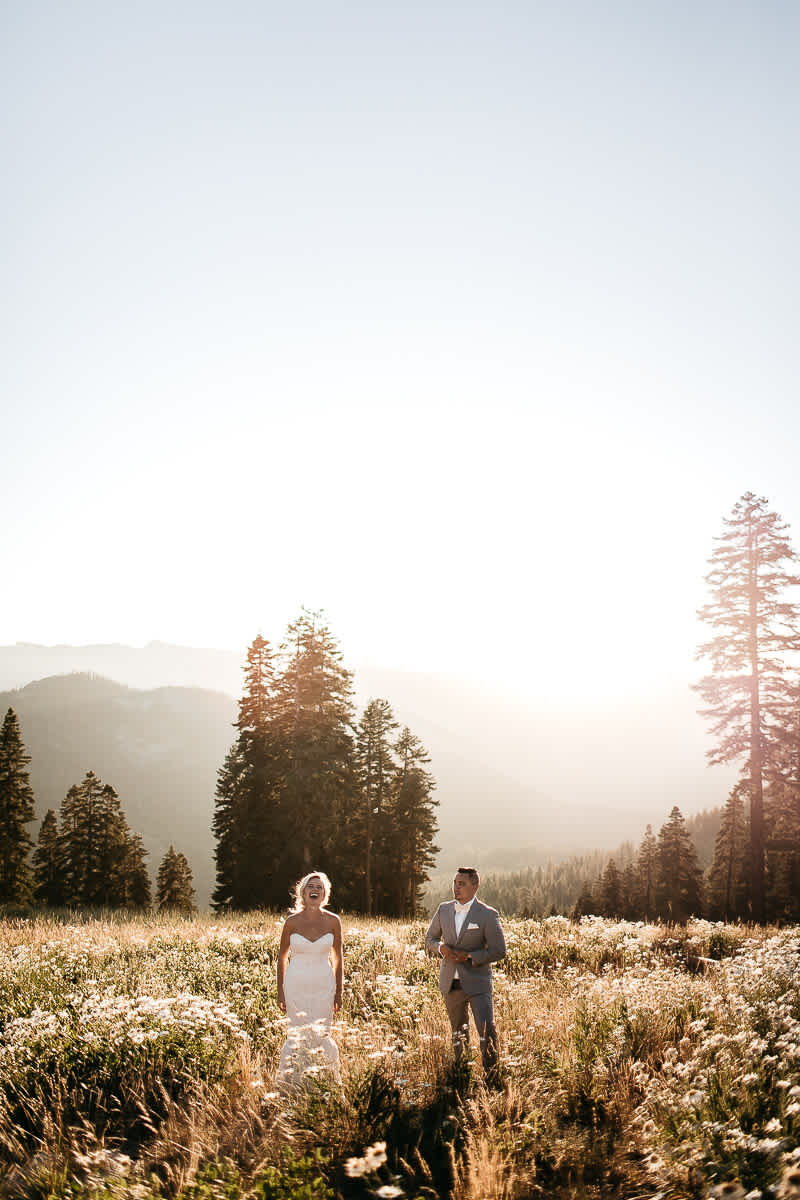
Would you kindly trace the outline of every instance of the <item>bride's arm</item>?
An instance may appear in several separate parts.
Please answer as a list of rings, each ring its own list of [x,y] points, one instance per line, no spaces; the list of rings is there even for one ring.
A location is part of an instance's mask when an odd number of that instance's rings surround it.
[[[334,940],[332,950],[334,958],[334,968],[336,984],[334,1003],[334,1011],[338,1013],[342,1004],[343,980],[343,939],[342,928],[340,919],[335,917]]]
[[[278,1005],[282,1012],[286,1012],[286,1006],[284,990],[284,976],[289,957],[290,943],[290,935],[289,920],[283,923],[277,961],[277,997]]]

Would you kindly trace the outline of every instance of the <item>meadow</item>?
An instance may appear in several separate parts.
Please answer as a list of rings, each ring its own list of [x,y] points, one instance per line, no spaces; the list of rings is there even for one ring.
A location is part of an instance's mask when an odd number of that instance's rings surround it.
[[[651,1199],[800,1197],[800,929],[764,929],[697,922],[678,928],[589,919],[506,920],[509,954],[494,977],[502,1062],[500,1085],[486,1088],[477,1055],[455,1068],[434,962],[423,951],[425,924],[345,919],[346,999],[334,1032],[342,1055],[342,1086],[314,1067],[300,1090],[288,1095],[275,1086],[274,1073],[285,1027],[273,981],[281,918],[264,913],[228,918],[114,917],[7,918],[0,927],[0,1196],[33,1200],[347,1200],[351,1197],[522,1200],[526,1197]]]

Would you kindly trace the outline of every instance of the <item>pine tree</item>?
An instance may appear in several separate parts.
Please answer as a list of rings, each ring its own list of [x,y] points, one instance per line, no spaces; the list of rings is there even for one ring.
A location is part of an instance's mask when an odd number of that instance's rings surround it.
[[[280,869],[288,823],[282,796],[286,770],[285,753],[278,737],[274,713],[276,683],[273,648],[267,640],[259,635],[249,650],[245,674],[245,689],[240,705],[238,720],[238,761],[243,767],[236,791],[238,810],[237,824],[239,847],[237,862],[234,907],[246,909],[279,904],[286,898],[286,876]]]
[[[601,878],[600,889],[600,905],[604,916],[620,919],[623,905],[620,878],[616,862],[612,856],[607,864]]]
[[[780,517],[767,508],[768,501],[748,492],[736,503],[710,560],[711,570],[706,577],[713,599],[698,612],[715,635],[699,648],[698,655],[710,658],[713,671],[696,685],[707,707],[702,711],[711,721],[717,744],[709,753],[710,763],[744,762],[750,802],[750,871],[753,919],[762,923],[765,918],[765,862],[764,783],[778,774],[796,692],[785,658],[800,649],[798,605],[783,598],[788,588],[800,585],[800,577],[787,570],[797,560]]]
[[[103,784],[100,793],[100,803],[98,808],[99,824],[98,830],[96,874],[90,885],[90,897],[84,902],[109,907],[125,906],[127,898],[126,861],[131,848],[130,831],[120,803],[119,795],[111,785]]]
[[[716,840],[713,861],[708,873],[708,904],[710,917],[728,922],[748,917],[747,911],[749,888],[748,873],[749,867],[748,844],[749,838],[743,800],[747,785],[740,780],[732,789],[725,806],[721,824]]]
[[[56,815],[50,808],[45,815],[40,828],[36,848],[33,854],[34,899],[51,907],[56,907],[64,904],[64,868]]]
[[[213,828],[216,838],[217,885],[212,901],[215,908],[233,907],[243,909],[278,903],[285,897],[285,880],[276,886],[276,876],[286,831],[286,819],[281,807],[281,791],[285,767],[276,734],[274,715],[275,689],[273,652],[269,642],[258,634],[248,651],[245,669],[245,686],[236,723],[238,735],[218,775]]]
[[[358,727],[356,743],[356,764],[361,792],[361,808],[363,819],[364,901],[367,915],[371,915],[375,909],[381,910],[380,898],[375,906],[375,883],[373,865],[375,848],[378,852],[378,879],[385,878],[386,864],[381,862],[393,837],[387,837],[390,828],[387,823],[393,790],[396,784],[397,768],[392,751],[391,739],[398,727],[388,701],[375,698],[367,704]]]
[[[709,868],[713,860],[715,843],[719,831],[723,809],[719,807],[709,810],[704,809],[690,817],[686,817],[686,826],[696,850],[701,867]]]
[[[436,784],[433,777],[425,768],[431,761],[420,740],[406,726],[402,729],[394,748],[398,763],[394,793],[387,814],[387,826],[391,831],[391,857],[386,860],[382,892],[389,900],[388,913],[399,916],[415,916],[421,911],[424,887],[435,864],[438,849],[434,841],[437,829],[436,804],[432,794]]]
[[[771,782],[765,795],[766,825],[770,832],[767,842],[768,883],[767,906],[769,919],[784,922],[797,922],[800,918],[800,702],[795,707],[792,720],[787,730],[781,750],[781,777]]]
[[[636,920],[641,918],[643,904],[639,878],[635,863],[631,859],[620,874],[620,887],[622,908],[621,915],[628,920]]]
[[[0,902],[20,902],[30,898],[30,869],[28,863],[28,854],[33,845],[27,826],[34,817],[34,798],[27,769],[30,759],[24,748],[17,716],[13,709],[9,707],[0,730]]]
[[[637,855],[636,868],[638,877],[642,916],[645,921],[649,921],[656,915],[656,894],[659,866],[658,842],[649,823]]]
[[[170,909],[189,914],[195,911],[194,898],[195,894],[192,884],[193,876],[188,861],[182,852],[176,852],[171,844],[158,869],[156,902],[159,910]]]
[[[85,832],[80,807],[80,795],[78,785],[71,785],[60,807],[59,836],[58,853],[62,871],[62,895],[64,904],[79,903],[84,890],[85,861],[83,857],[85,849]]]
[[[338,898],[358,906],[362,899],[354,890],[349,876],[353,866],[352,815],[358,796],[352,729],[354,716],[352,673],[343,666],[341,650],[320,614],[303,609],[298,619],[289,625],[281,651],[281,670],[276,679],[275,726],[285,763],[280,796],[280,813],[285,822],[281,854],[277,866],[285,879],[297,878],[316,864],[333,876],[341,868],[336,884]]]
[[[125,860],[129,851],[130,833],[117,793],[111,785],[104,785],[94,772],[89,771],[80,785],[72,786],[62,802],[59,841],[64,873],[64,898],[67,903],[91,906],[117,907],[126,905]]]
[[[702,914],[702,874],[698,865],[696,853],[686,828],[684,819],[678,807],[674,806],[667,821],[660,830],[658,839],[659,869],[656,892],[656,898],[659,915],[666,920],[676,923],[685,923],[690,916]]]
[[[771,784],[765,794],[765,806],[766,822],[771,832],[767,847],[767,915],[770,920],[782,923],[795,923],[800,921],[800,797],[791,783],[782,781]]]
[[[216,886],[212,896],[212,907],[217,911],[240,905],[240,859],[246,854],[246,835],[243,831],[241,816],[243,809],[242,795],[247,781],[246,764],[241,746],[238,741],[231,748],[218,772],[212,828],[215,838]]]
[[[342,655],[320,614],[304,611],[291,626],[276,658],[264,638],[258,637],[248,652],[245,687],[237,723],[238,737],[219,773],[213,826],[216,837],[217,885],[212,902],[216,908],[282,907],[288,898],[290,883],[315,863],[332,874],[341,866],[336,895],[356,904],[362,902],[354,869],[353,812],[357,799],[352,730],[352,674],[342,666]]]
[[[577,921],[583,916],[595,914],[596,908],[593,897],[591,885],[588,880],[585,880],[580,893],[571,914],[571,919]]]
[[[128,837],[122,854],[118,871],[119,875],[119,886],[117,904],[122,907],[133,910],[145,910],[151,907],[151,888],[149,876],[146,867],[145,860],[149,853],[144,847],[142,837],[137,833],[131,833]]]

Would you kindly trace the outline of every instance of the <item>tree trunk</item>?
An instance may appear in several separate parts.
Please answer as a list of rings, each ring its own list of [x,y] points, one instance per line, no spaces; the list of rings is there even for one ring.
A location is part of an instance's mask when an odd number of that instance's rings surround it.
[[[372,916],[372,848],[371,825],[371,799],[368,792],[366,830],[365,867],[365,900],[366,916]]]
[[[727,876],[726,881],[725,916],[726,923],[730,922],[731,918],[732,902],[732,882],[734,853],[733,832],[731,832],[731,841],[729,847]]]
[[[751,689],[750,724],[750,843],[752,916],[755,923],[764,924],[765,918],[763,783],[763,766],[759,682],[758,639],[758,599],[757,584],[758,562],[758,547],[750,544],[750,583],[749,590]]]

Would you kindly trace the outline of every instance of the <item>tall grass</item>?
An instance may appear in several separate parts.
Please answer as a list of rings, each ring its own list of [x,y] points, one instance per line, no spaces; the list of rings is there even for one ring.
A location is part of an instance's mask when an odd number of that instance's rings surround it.
[[[501,1085],[487,1088],[475,1054],[455,1066],[434,962],[423,951],[424,924],[345,919],[346,1000],[334,1030],[343,1057],[341,1088],[322,1070],[311,1069],[301,1090],[286,1094],[273,1079],[286,1022],[276,1005],[274,970],[281,919],[265,913],[226,918],[7,919],[0,928],[0,1195],[38,1200],[174,1200],[312,1200],[371,1196],[522,1200],[527,1197],[654,1198],[800,1195],[800,930],[762,930],[698,922],[680,930],[595,919],[506,922],[509,954],[496,975],[496,1010],[501,1042]]]

